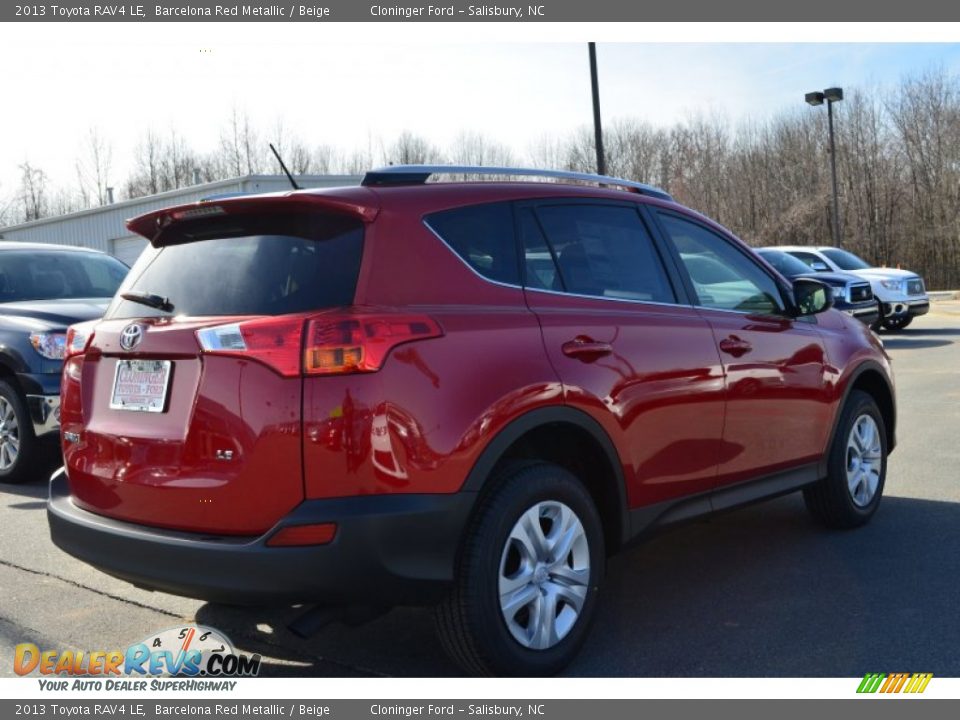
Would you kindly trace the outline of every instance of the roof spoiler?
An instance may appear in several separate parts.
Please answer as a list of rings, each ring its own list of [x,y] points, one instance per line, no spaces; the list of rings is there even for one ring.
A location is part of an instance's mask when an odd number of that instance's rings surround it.
[[[160,235],[168,228],[182,222],[189,222],[222,216],[226,220],[232,215],[236,216],[258,213],[287,213],[300,211],[305,212],[323,210],[357,217],[364,222],[371,222],[379,212],[379,205],[374,194],[370,193],[370,203],[357,202],[356,197],[349,198],[330,193],[318,194],[307,191],[267,194],[232,194],[216,196],[193,203],[169,207],[147,213],[126,221],[126,227],[133,232],[144,237],[156,248],[162,244]]]

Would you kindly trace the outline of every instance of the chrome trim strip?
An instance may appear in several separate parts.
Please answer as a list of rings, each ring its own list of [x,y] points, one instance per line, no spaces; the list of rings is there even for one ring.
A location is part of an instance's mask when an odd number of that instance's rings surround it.
[[[678,302],[670,303],[648,300],[636,300],[625,298],[619,298],[591,295],[529,287],[521,288],[527,292],[534,292],[567,297],[573,297],[593,300],[617,302],[633,304],[650,305],[669,307],[695,308],[702,307]]]

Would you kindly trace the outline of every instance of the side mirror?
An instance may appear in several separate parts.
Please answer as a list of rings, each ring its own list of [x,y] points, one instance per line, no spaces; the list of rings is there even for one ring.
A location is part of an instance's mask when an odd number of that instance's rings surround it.
[[[833,297],[829,286],[821,281],[810,278],[801,277],[794,280],[792,284],[795,311],[797,316],[813,315],[829,309],[833,304]]]
[[[829,272],[830,268],[827,264],[821,261],[814,261],[810,264],[812,269],[817,272]]]

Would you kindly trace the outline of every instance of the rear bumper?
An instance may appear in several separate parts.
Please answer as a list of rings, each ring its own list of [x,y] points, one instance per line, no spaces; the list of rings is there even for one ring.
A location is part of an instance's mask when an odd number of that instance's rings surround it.
[[[383,605],[426,604],[439,599],[452,581],[456,551],[475,499],[474,493],[374,496],[305,501],[264,536],[254,538],[214,537],[139,526],[99,516],[76,507],[70,497],[66,475],[62,469],[51,479],[48,518],[53,542],[64,551],[106,573],[148,589],[211,601],[234,604],[264,604],[306,602],[338,605],[357,602]],[[268,547],[265,540],[282,526],[334,522],[339,526],[334,540],[326,545],[303,547]]]

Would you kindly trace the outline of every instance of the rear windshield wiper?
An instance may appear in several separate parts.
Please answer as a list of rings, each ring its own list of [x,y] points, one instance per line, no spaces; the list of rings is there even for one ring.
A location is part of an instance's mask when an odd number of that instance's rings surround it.
[[[143,291],[129,291],[121,294],[123,299],[167,312],[173,312],[174,306],[169,299],[158,295]]]

